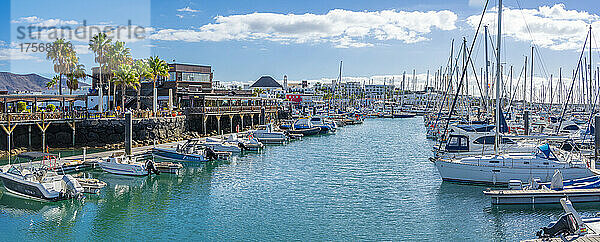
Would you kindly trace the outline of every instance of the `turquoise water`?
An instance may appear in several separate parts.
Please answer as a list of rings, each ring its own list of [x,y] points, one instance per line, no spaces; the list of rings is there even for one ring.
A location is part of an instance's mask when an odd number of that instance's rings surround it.
[[[85,174],[104,180],[109,184],[98,196],[90,195],[82,202],[39,203],[20,199],[4,194],[0,198],[0,240],[16,239],[21,240],[208,240],[227,241],[292,240],[313,241],[336,240],[453,241],[512,241],[534,237],[535,231],[559,217],[562,212],[559,207],[492,207],[482,193],[485,187],[460,185],[442,182],[436,169],[428,160],[432,143],[426,140],[421,118],[408,119],[384,119],[366,120],[363,125],[342,127],[335,135],[311,137],[282,146],[269,146],[261,154],[249,154],[231,161],[208,165],[188,165],[180,175],[162,174],[158,176],[138,178],[106,174],[96,171]],[[593,215],[600,207],[592,204],[576,207],[586,215]]]

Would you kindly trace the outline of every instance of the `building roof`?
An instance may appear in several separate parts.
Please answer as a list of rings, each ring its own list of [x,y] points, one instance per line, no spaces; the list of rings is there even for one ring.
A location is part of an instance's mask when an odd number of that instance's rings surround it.
[[[249,87],[252,88],[283,88],[281,84],[279,84],[276,80],[269,76],[262,76],[254,83]]]

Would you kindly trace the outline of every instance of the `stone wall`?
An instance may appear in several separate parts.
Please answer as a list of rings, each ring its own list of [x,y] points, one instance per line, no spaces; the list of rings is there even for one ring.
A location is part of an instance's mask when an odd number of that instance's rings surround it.
[[[155,140],[159,143],[181,139],[196,137],[203,133],[203,115],[189,115],[176,117],[141,119],[133,119],[133,143],[151,145]],[[125,119],[109,119],[107,120],[87,120],[76,123],[76,134],[75,147],[99,147],[124,142]],[[42,134],[36,124],[31,125],[18,125],[15,129],[11,138],[11,148],[26,148],[30,147],[29,139],[31,138],[31,149],[36,150],[41,150]],[[66,148],[73,147],[73,132],[67,123],[51,123],[46,132],[46,146],[53,148]],[[228,115],[223,115],[220,120],[220,127],[223,133],[235,132],[238,128],[244,130],[250,128],[251,124],[258,125],[260,121],[260,115],[256,114],[252,119],[250,115],[244,115],[243,122],[240,115],[234,115],[232,120]],[[209,116],[206,121],[207,134],[216,134],[219,126],[216,116]],[[0,150],[6,150],[7,137],[5,133],[0,130]],[[273,119],[289,118],[289,113],[280,113],[272,115]]]
[[[124,142],[125,120],[110,119],[112,120],[87,120],[76,123],[76,129],[75,146],[80,147],[84,146],[95,147]],[[174,139],[181,138],[185,135],[188,136],[190,132],[186,117],[181,116],[177,117],[160,118],[144,119],[133,119],[133,139],[139,143],[142,142],[149,144],[156,140]],[[11,144],[13,148],[20,147],[29,147],[29,135],[31,135],[31,145],[33,149],[41,149],[41,144],[42,134],[38,127],[35,125],[18,125],[13,132]],[[52,148],[61,147],[73,147],[73,130],[65,123],[56,123],[50,125],[46,132],[46,145]],[[7,136],[3,131],[0,135],[0,149],[6,149]]]

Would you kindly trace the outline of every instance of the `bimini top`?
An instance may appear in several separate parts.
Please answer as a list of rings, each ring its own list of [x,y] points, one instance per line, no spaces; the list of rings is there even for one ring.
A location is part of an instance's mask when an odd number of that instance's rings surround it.
[[[23,152],[25,153],[18,154],[17,157],[32,160],[37,159],[42,157],[55,156],[57,155],[49,153],[41,152]]]
[[[549,145],[547,144],[545,144],[538,147],[538,150],[542,152],[538,153],[538,156],[544,158],[551,160],[558,160],[551,150]]]
[[[474,124],[470,125],[456,125],[456,127],[461,129],[467,132],[488,132],[492,131],[495,127],[495,125],[481,124]]]

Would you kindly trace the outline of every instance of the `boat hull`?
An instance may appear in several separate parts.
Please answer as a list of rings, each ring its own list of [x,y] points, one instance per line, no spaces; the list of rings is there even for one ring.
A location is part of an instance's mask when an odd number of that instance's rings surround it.
[[[159,148],[153,148],[152,150],[154,155],[163,158],[177,161],[194,162],[207,162],[208,160],[203,155],[197,154],[185,154],[177,152],[174,150]]]
[[[317,127],[313,127],[315,128],[297,129],[289,130],[289,133],[292,134],[301,134],[305,136],[317,135],[318,134],[321,132],[321,128]]]
[[[17,181],[8,176],[4,174],[0,174],[0,181],[1,179],[6,190],[13,194],[24,198],[41,201],[48,201],[53,202],[67,199],[68,198],[57,193],[50,194],[50,193],[44,191],[42,184],[34,184],[30,182],[24,181]]]
[[[582,178],[594,175],[589,169],[573,167],[569,168],[536,168],[501,166],[483,166],[452,162],[436,159],[434,163],[444,181],[475,184],[488,184],[502,186],[508,185],[510,180],[520,180],[525,184],[532,178],[540,178],[542,183],[551,181],[553,175],[556,170],[560,170],[565,180]]]
[[[144,167],[137,165],[124,164],[108,162],[98,162],[99,166],[106,172],[113,174],[123,175],[136,176],[145,176],[149,174],[145,167]]]

